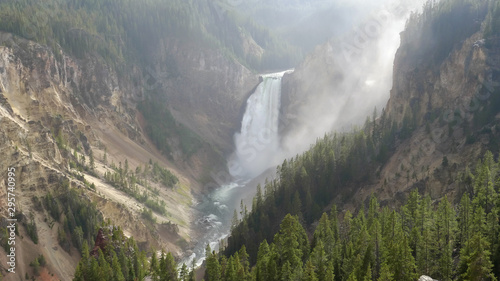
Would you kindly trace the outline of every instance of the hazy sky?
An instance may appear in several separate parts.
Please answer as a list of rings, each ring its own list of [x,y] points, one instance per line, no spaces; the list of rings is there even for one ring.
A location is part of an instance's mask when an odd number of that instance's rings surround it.
[[[356,0],[344,1],[347,5],[354,5],[359,7],[365,15],[361,22],[357,23],[343,38],[333,38],[325,45],[321,47],[320,52],[321,59],[330,65],[322,69],[311,69],[300,74],[306,77],[306,81],[315,85],[311,88],[321,89],[313,93],[302,93],[310,96],[306,103],[298,108],[298,127],[289,134],[283,137],[283,147],[285,156],[290,157],[300,151],[306,150],[316,139],[333,130],[349,130],[353,124],[363,125],[367,116],[371,116],[375,106],[379,114],[389,98],[392,83],[393,65],[394,57],[400,42],[399,34],[404,28],[407,19],[411,11],[417,10],[424,2],[410,1],[376,1]],[[326,70],[337,74],[336,81],[325,81],[317,78],[322,76],[319,72]],[[366,7],[372,9],[367,12]]]
[[[253,158],[245,162],[244,166],[254,165],[251,171],[260,171],[277,165],[287,158],[307,150],[316,139],[334,130],[349,130],[352,125],[362,125],[367,116],[371,116],[376,106],[379,114],[389,98],[392,83],[393,63],[395,54],[400,43],[399,33],[404,29],[405,23],[411,11],[417,10],[422,4],[415,1],[397,1],[381,0],[377,1],[355,0],[342,0],[335,2],[337,6],[347,5],[352,12],[352,17],[356,18],[340,37],[332,38],[325,44],[319,46],[305,59],[306,63],[297,67],[294,79],[300,79],[303,92],[297,93],[300,97],[300,104],[294,108],[293,129],[281,137],[281,148],[271,151],[261,148],[266,144],[265,140],[257,141],[258,145],[246,147],[247,151],[252,151]],[[322,28],[326,29],[339,24],[334,18]]]

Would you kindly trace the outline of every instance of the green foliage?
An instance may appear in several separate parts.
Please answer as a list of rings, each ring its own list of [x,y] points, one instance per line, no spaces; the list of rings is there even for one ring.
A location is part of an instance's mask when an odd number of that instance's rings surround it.
[[[476,32],[480,30],[481,23],[485,18],[487,14],[490,1],[486,0],[477,1],[475,0],[452,0],[438,1],[428,0],[424,5],[423,10],[421,14],[412,14],[406,25],[405,31],[402,35],[402,42],[405,46],[407,54],[406,61],[412,64],[432,65],[437,66],[445,59],[457,44],[462,44],[462,42]]]
[[[94,1],[70,0],[61,1],[57,0],[38,1],[32,0],[0,1],[0,30],[10,32],[52,47],[57,59],[61,60],[60,48],[80,59],[90,54],[98,54],[108,63],[123,71],[128,63],[141,62],[148,65],[156,59],[152,56],[154,50],[165,47],[165,42],[174,39],[190,42],[194,45],[202,45],[220,49],[226,54],[237,58],[245,64],[256,69],[269,68],[287,68],[296,64],[301,55],[299,51],[270,34],[268,30],[250,21],[243,22],[233,13],[222,13],[220,5],[225,5],[218,1],[209,2],[189,0],[185,1],[177,0],[166,1],[148,0],[139,2],[131,0],[114,0]],[[265,50],[261,58],[245,52],[246,37],[251,35]],[[165,61],[169,77],[175,77],[179,73],[174,59],[168,57]]]
[[[208,281],[216,281],[221,280],[221,267],[219,261],[215,252],[211,250],[209,245],[207,245],[206,252],[206,263],[205,280]]]
[[[60,216],[60,212],[59,201],[55,198],[54,198],[50,192],[44,197],[44,206],[54,220],[59,221]]]
[[[40,264],[38,260],[38,258],[34,258],[36,259],[30,263],[30,266],[33,267],[33,272],[35,276],[38,276],[40,273]]]
[[[166,215],[167,213],[164,201],[158,198],[159,192],[157,188],[152,189],[147,182],[150,180],[159,183],[167,187],[172,187],[178,183],[178,178],[171,172],[169,170],[162,167],[156,162],[150,161],[152,164],[146,164],[142,174],[139,166],[135,172],[128,170],[128,161],[126,160],[125,168],[122,168],[121,161],[117,169],[113,164],[111,165],[116,171],[112,173],[106,172],[104,176],[105,180],[113,186],[123,191],[137,200],[155,212],[161,215]],[[147,190],[143,190],[141,194],[136,182],[146,187]],[[152,193],[152,199],[150,191]]]
[[[33,218],[25,225],[29,237],[30,237],[34,244],[38,244],[38,236],[37,227],[35,222]]]
[[[104,235],[109,238],[104,249],[98,248],[96,255],[90,255],[87,243],[84,243],[82,247],[82,257],[75,271],[73,280],[78,281],[111,280],[109,281],[143,280],[148,275],[152,276],[154,280],[160,280],[158,276],[162,276],[162,280],[176,280],[176,270],[174,260],[170,253],[166,257],[163,253],[159,263],[163,266],[159,266],[155,253],[153,250],[151,261],[147,260],[145,252],[138,249],[136,242],[133,238],[126,238],[120,227],[105,227],[101,229]]]
[[[189,157],[202,147],[203,143],[199,136],[188,128],[177,122],[166,107],[166,106],[158,102],[153,99],[149,99],[139,103],[137,107],[147,122],[146,131],[148,135],[156,146],[168,157],[171,158],[174,151],[170,144],[172,138],[178,138],[182,151],[185,157]]]
[[[82,193],[83,191],[71,188],[68,180],[63,180],[58,188],[56,188],[54,196],[50,191],[43,199],[45,209],[55,221],[63,223],[58,229],[58,241],[62,248],[69,252],[72,243],[77,249],[82,250],[83,241],[92,242],[96,234],[96,228],[103,221],[102,214],[98,210],[95,203],[90,203]]]
[[[46,265],[46,260],[44,256],[42,255],[41,254],[38,258],[38,260],[41,267],[42,265],[42,267]]]
[[[498,1],[491,1],[489,9],[489,13],[487,17],[487,23],[485,29],[485,33],[484,31],[485,38],[489,38],[494,36],[498,36],[500,33],[500,2]]]
[[[375,175],[376,167],[387,160],[389,153],[393,148],[398,134],[395,123],[383,111],[378,121],[377,125],[348,133],[326,135],[312,146],[310,150],[294,158],[286,159],[277,169],[277,180],[268,181],[255,199],[255,205],[261,207],[253,208],[250,213],[241,215],[242,222],[232,229],[232,234],[228,240],[228,246],[225,250],[225,254],[231,255],[245,244],[252,262],[255,262],[259,245],[262,240],[272,241],[274,234],[278,232],[280,223],[287,213],[295,215],[308,226],[320,217],[323,209],[328,206],[333,198],[340,196],[346,201],[353,193],[352,186],[369,182]]]
[[[156,219],[153,214],[151,210],[145,209],[143,209],[141,214],[141,218],[142,217],[147,220],[153,223],[156,223]]]
[[[62,248],[68,252],[69,252],[70,248],[70,244],[65,231],[64,228],[58,228],[58,234],[57,239],[59,244]]]
[[[42,255],[40,255],[32,261],[29,265],[32,267],[33,267],[33,272],[34,276],[38,276],[40,273],[40,267],[44,267],[46,265],[46,261],[44,256]],[[27,274],[26,272],[26,276],[28,276]],[[26,279],[28,279],[27,277]]]
[[[154,162],[153,164],[152,175],[154,181],[161,182],[164,186],[168,187],[172,187],[179,182],[178,178],[167,169],[166,169],[162,167],[156,162]]]
[[[464,193],[459,207],[454,208],[446,196],[440,200],[438,204],[433,205],[429,196],[421,197],[417,190],[412,191],[406,203],[398,210],[391,210],[387,207],[381,208],[374,195],[370,200],[367,212],[362,206],[355,217],[347,210],[343,216],[337,214],[335,205],[331,215],[323,214],[317,224],[310,244],[298,217],[289,214],[285,216],[271,244],[264,240],[260,244],[251,272],[252,280],[332,280],[334,275],[336,280],[416,280],[420,274],[425,274],[441,280],[496,280],[500,273],[498,266],[500,259],[500,229],[499,218],[500,202],[498,194],[500,187],[500,163],[495,160],[491,152],[486,152],[482,161],[478,162],[474,172],[463,177],[463,183],[472,185],[472,193]],[[232,276],[235,258],[240,256],[240,252],[236,252],[232,255],[216,255],[212,252],[209,256],[212,265],[207,275],[219,277]],[[246,227],[247,217],[237,228]]]

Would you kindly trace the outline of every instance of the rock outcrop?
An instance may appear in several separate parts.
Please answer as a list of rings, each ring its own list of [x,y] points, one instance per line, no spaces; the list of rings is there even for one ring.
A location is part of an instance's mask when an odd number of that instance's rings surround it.
[[[23,272],[27,269],[33,255],[45,254],[51,272],[62,280],[70,280],[78,260],[69,255],[75,248],[61,247],[56,238],[58,228],[63,228],[62,223],[49,220],[35,203],[49,192],[55,192],[63,181],[68,180],[70,188],[78,188],[89,203],[94,202],[104,217],[121,226],[126,236],[132,236],[144,247],[166,248],[179,257],[184,253],[184,249],[196,235],[191,228],[193,194],[200,192],[200,171],[205,170],[211,159],[198,156],[191,160],[198,169],[186,169],[162,156],[143,133],[141,120],[136,116],[135,106],[149,93],[156,91],[163,95],[176,120],[193,130],[216,150],[229,147],[235,130],[239,123],[240,109],[248,93],[258,82],[258,78],[240,64],[215,50],[207,50],[171,43],[167,51],[158,49],[159,59],[150,68],[161,70],[160,66],[172,55],[178,68],[175,75],[166,77],[152,73],[145,75],[134,65],[124,73],[118,73],[115,68],[97,55],[89,55],[85,58],[78,59],[58,50],[0,31],[0,150],[2,154],[0,170],[6,172],[9,167],[16,168],[18,204],[25,215],[32,214],[40,232],[40,245],[25,243],[19,245],[19,269]],[[164,202],[166,210],[164,215],[154,214],[157,223],[170,227],[158,226],[146,221],[141,216],[144,205],[126,193],[112,186],[103,176],[107,173],[114,173],[117,165],[127,163],[129,170],[135,171],[152,160],[169,169],[179,180],[179,184],[169,189],[149,182]],[[0,182],[0,214],[6,214],[6,181]],[[88,163],[95,161],[93,173],[76,167],[75,163]],[[140,192],[149,192],[147,188],[137,183]],[[21,227],[21,235],[28,236]],[[0,262],[5,263],[3,254]]]
[[[102,228],[100,228],[96,237],[94,246],[92,250],[91,250],[89,254],[97,258],[99,250],[100,250],[103,252],[104,252],[107,244],[108,239],[107,238],[104,234],[104,232]]]
[[[418,281],[438,281],[428,276],[424,275],[423,275],[419,277]]]

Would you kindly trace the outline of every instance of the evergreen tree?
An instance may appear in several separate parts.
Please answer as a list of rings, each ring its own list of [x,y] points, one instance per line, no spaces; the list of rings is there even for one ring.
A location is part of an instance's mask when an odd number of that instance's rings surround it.
[[[420,205],[419,218],[418,222],[420,233],[417,237],[418,237],[416,249],[416,262],[418,271],[422,274],[431,275],[431,268],[433,265],[431,257],[432,255],[432,245],[433,241],[432,236],[433,214],[431,207],[431,200],[428,195],[421,200]]]
[[[381,281],[392,281],[394,280],[393,275],[393,273],[391,272],[389,267],[387,263],[385,262],[383,262],[381,266],[380,274],[378,279],[376,280]]]
[[[486,224],[486,220],[484,210],[481,206],[477,206],[474,215],[473,224],[474,232],[469,240],[467,240],[465,245],[460,252],[460,256],[459,273],[462,280],[496,280],[496,277],[492,273],[492,269],[493,265],[490,258],[491,254],[490,250],[490,244],[486,238],[485,233],[487,229]]]
[[[440,232],[436,238],[438,248],[437,249],[438,270],[436,272],[440,276],[442,280],[451,280],[453,272],[453,262],[452,253],[455,242],[456,224],[456,217],[455,212],[451,206],[446,195],[441,201],[438,208],[436,224],[436,228]]]
[[[303,249],[308,250],[308,242],[307,237],[304,230],[302,226],[299,222],[297,216],[286,215],[281,224],[279,233],[277,233],[274,239],[280,259],[282,264],[289,263],[290,267],[294,269],[302,265],[302,259],[304,255]]]
[[[209,245],[207,245],[206,250],[206,257],[207,255],[206,263],[205,280],[208,281],[217,281],[221,280],[221,267],[217,258],[215,251],[212,252]]]
[[[166,281],[176,281],[178,280],[178,276],[177,267],[174,258],[170,252],[168,252],[165,259],[165,263],[166,269],[165,267],[166,275]]]
[[[328,263],[327,268],[325,274],[325,278],[323,279],[319,279],[319,281],[334,281],[335,279],[334,271],[334,267],[332,263],[330,263],[332,262]]]
[[[461,280],[470,280],[474,281],[485,280],[497,280],[495,276],[492,273],[492,269],[493,265],[491,262],[489,257],[491,253],[488,249],[489,245],[488,241],[479,233],[475,233],[466,247],[462,250],[461,255],[461,259],[462,267],[465,268],[465,272],[460,275]]]
[[[306,264],[305,263],[304,276],[302,280],[307,281],[318,281],[318,279],[316,276],[315,268],[311,260],[308,260]]]
[[[113,252],[111,268],[112,268],[113,280],[114,281],[125,281],[125,279],[123,275],[119,261],[115,253]]]
[[[260,244],[257,258],[257,262],[255,271],[255,280],[258,281],[262,281],[270,279],[270,277],[268,277],[268,265],[270,258],[270,253],[269,246],[266,240],[265,240]]]
[[[179,281],[188,281],[189,277],[189,271],[185,263],[182,264],[179,274]]]
[[[156,254],[153,250],[150,265],[150,269],[149,274],[151,277],[152,281],[158,281],[160,280],[159,269],[158,261],[156,255]]]
[[[327,269],[328,265],[327,262],[328,262],[323,243],[320,239],[317,243],[316,247],[314,248],[309,260],[312,264],[316,270],[317,276],[320,281],[322,281],[326,279]]]

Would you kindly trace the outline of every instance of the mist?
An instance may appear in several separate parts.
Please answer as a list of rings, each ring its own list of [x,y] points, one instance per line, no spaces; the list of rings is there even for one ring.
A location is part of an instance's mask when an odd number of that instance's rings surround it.
[[[296,91],[287,119],[292,125],[282,124],[289,127],[281,137],[282,149],[280,158],[287,158],[308,149],[315,140],[327,133],[334,131],[348,131],[354,127],[363,125],[367,117],[372,117],[375,107],[377,116],[385,106],[389,98],[392,85],[393,65],[394,58],[400,42],[400,34],[403,30],[407,19],[412,11],[417,11],[423,2],[378,1],[378,6],[367,13],[365,5],[367,1],[345,1],[347,5],[358,5],[365,15],[359,24],[355,25],[342,38],[332,38],[325,44],[316,48],[288,79],[297,80],[292,91]]]
[[[307,150],[315,140],[332,131],[346,131],[363,124],[368,116],[372,116],[375,108],[379,114],[388,101],[392,84],[393,62],[400,40],[400,32],[404,30],[405,23],[411,12],[419,8],[420,4],[413,2],[387,1],[337,1],[333,6],[342,11],[354,11],[350,21],[332,19],[329,24],[340,30],[345,31],[343,36],[333,37],[324,44],[317,46],[291,74],[285,74],[283,90],[271,92],[267,95],[282,95],[280,99],[283,107],[280,114],[275,111],[281,108],[274,106],[277,102],[255,104],[256,95],[263,95],[260,85],[248,101],[245,115],[242,121],[242,131],[235,134],[235,153],[229,157],[228,166],[231,173],[235,178],[253,178],[269,168],[273,168],[285,159]],[[327,24],[320,33],[326,34],[330,28]],[[311,7],[303,10],[310,13]],[[277,144],[274,135],[280,140]],[[265,116],[273,117],[267,120]]]

